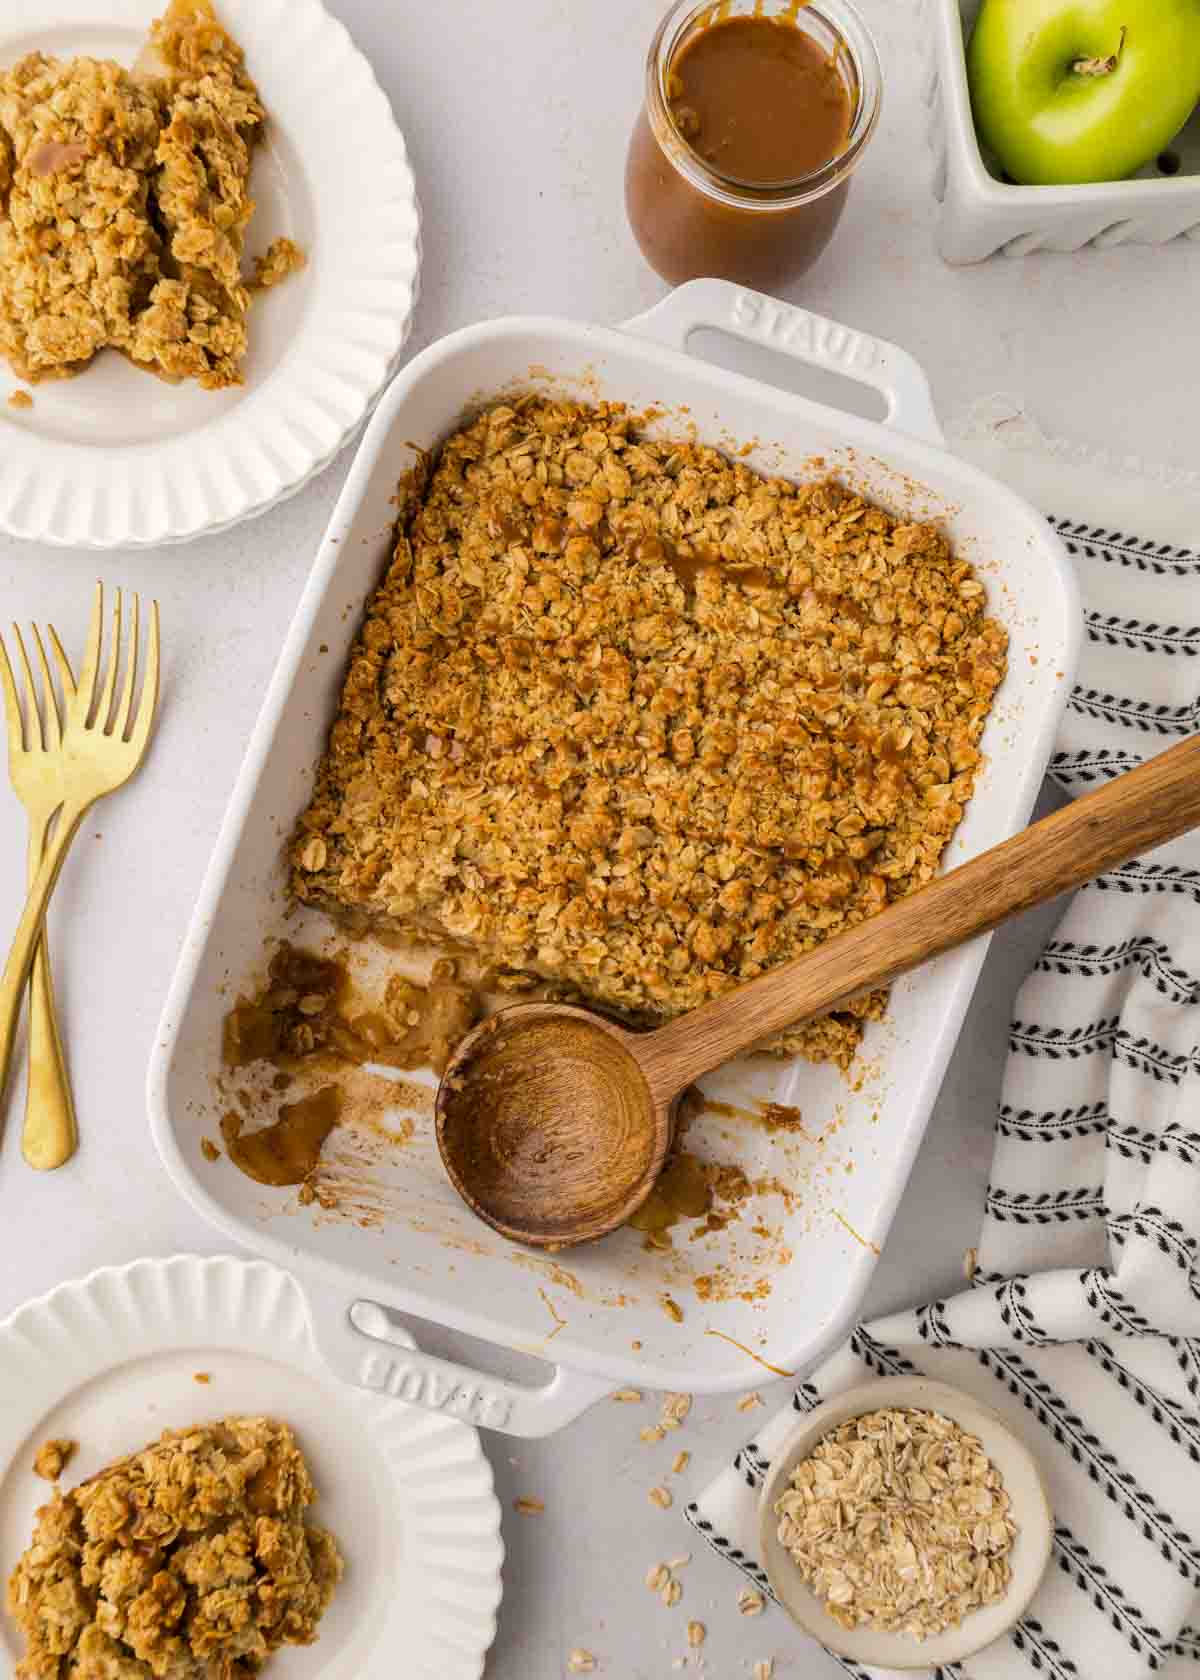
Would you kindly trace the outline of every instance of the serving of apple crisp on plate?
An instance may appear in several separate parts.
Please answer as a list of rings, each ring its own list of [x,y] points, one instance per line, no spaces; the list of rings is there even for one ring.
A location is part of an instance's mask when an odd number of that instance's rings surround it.
[[[499,1511],[476,1431],[449,1416],[433,1418],[335,1379],[316,1352],[306,1298],[292,1276],[259,1261],[179,1255],[100,1270],[33,1300],[0,1324],[0,1674],[30,1680],[247,1680],[260,1673],[304,1680],[390,1680],[402,1649],[405,1674],[439,1680],[478,1680],[500,1597]]]
[[[220,23],[209,0],[173,0],[165,16],[152,24],[142,66],[129,71],[114,62],[85,58],[62,61],[34,51],[0,78],[0,347],[18,376],[31,382],[80,373],[106,345],[122,351],[136,365],[170,380],[192,379],[211,390],[242,382],[250,290],[241,277],[243,244],[254,207],[249,191],[251,160],[267,117],[239,45]],[[279,238],[258,263],[272,284],[303,264],[305,255],[291,239]]]
[[[7,1590],[7,1608],[28,1641],[18,1680],[53,1680],[72,1673],[102,1673],[116,1680],[136,1680],[147,1673],[182,1680],[256,1675],[279,1647],[313,1643],[344,1566],[334,1536],[305,1520],[317,1492],[290,1427],[271,1418],[234,1416],[211,1424],[165,1431],[159,1440],[98,1473],[40,1509],[32,1541],[12,1572]]]
[[[1006,665],[1006,631],[987,611],[983,584],[935,524],[895,518],[831,480],[805,486],[766,477],[702,444],[649,438],[623,406],[529,397],[494,405],[452,436],[407,487],[390,566],[365,615],[315,789],[292,844],[291,888],[299,900],[368,925],[471,951],[501,980],[547,980],[642,1025],[670,1018],[804,951],[931,880],[973,790],[982,732]],[[767,1048],[847,1067],[886,997],[878,993],[782,1035]]]
[[[112,547],[175,541],[232,523],[294,491],[338,450],[379,395],[408,333],[419,263],[419,217],[404,142],[374,75],[341,26],[316,0],[31,0],[0,19],[0,372],[24,383],[0,391],[0,530],[48,542]]]

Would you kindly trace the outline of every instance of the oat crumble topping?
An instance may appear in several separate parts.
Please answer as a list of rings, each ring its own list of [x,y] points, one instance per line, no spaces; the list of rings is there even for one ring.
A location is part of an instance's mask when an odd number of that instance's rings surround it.
[[[68,1674],[104,1675],[109,1680],[215,1680],[250,1680],[280,1646],[312,1644],[343,1567],[333,1536],[304,1522],[305,1509],[317,1495],[289,1427],[264,1417],[235,1417],[210,1425],[165,1433],[158,1442],[120,1461],[39,1509],[34,1536],[8,1582],[8,1608],[28,1643],[15,1680],[64,1680]]]
[[[291,887],[298,898],[360,922],[475,951],[503,977],[543,977],[645,1024],[669,1018],[811,947],[930,880],[974,786],[982,730],[1005,667],[1006,633],[987,613],[983,586],[934,525],[901,522],[831,481],[807,486],[766,478],[698,443],[650,440],[625,408],[528,397],[491,407],[452,437],[407,489],[391,562],[355,644],[336,722],[291,850]],[[771,1048],[848,1066],[867,1020],[881,1015],[887,998],[881,992],[781,1036]]]
[[[67,1464],[78,1449],[78,1442],[67,1438],[55,1438],[43,1442],[36,1452],[33,1463],[34,1474],[50,1482],[56,1482],[62,1474]]]

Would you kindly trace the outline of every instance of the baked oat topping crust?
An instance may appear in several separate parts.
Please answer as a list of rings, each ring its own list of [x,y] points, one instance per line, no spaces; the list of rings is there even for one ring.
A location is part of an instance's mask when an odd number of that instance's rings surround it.
[[[562,981],[587,999],[649,1022],[672,1016],[811,947],[930,880],[975,784],[981,732],[1005,668],[1006,632],[987,615],[983,584],[934,525],[899,521],[833,482],[804,486],[767,478],[699,443],[651,440],[625,408],[527,397],[493,406],[453,436],[406,494],[390,567],[367,611],[313,795],[292,843],[291,888],[300,899],[352,918],[472,949],[502,974]],[[885,999],[878,993],[843,1012],[785,1034],[773,1047],[846,1065]]]
[[[208,1680],[254,1676],[279,1646],[312,1643],[343,1568],[333,1536],[303,1520],[316,1494],[290,1428],[266,1417],[234,1417],[214,1424],[165,1433],[158,1442],[120,1461],[39,1509],[33,1540],[8,1580],[8,1609],[28,1642],[16,1680],[64,1680],[68,1674],[104,1675],[111,1680]]]

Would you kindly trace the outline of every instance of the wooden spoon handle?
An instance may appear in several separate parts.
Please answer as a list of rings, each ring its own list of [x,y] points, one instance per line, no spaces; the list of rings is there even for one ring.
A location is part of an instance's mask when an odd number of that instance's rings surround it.
[[[1108,783],[804,955],[699,1007],[639,1041],[637,1056],[656,1100],[667,1101],[692,1081],[790,1025],[825,1012],[994,927],[1010,917],[1076,887],[1112,867],[1200,825],[1200,736],[1195,736]]]

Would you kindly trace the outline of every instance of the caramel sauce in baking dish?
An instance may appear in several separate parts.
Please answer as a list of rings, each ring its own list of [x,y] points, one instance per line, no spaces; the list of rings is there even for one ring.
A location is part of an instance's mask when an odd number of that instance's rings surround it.
[[[259,1183],[278,1187],[301,1184],[316,1167],[324,1141],[337,1122],[341,1107],[341,1094],[335,1085],[325,1085],[309,1096],[281,1106],[278,1119],[271,1125],[243,1135],[243,1118],[232,1110],[221,1119],[220,1128],[231,1162],[244,1173]]]

